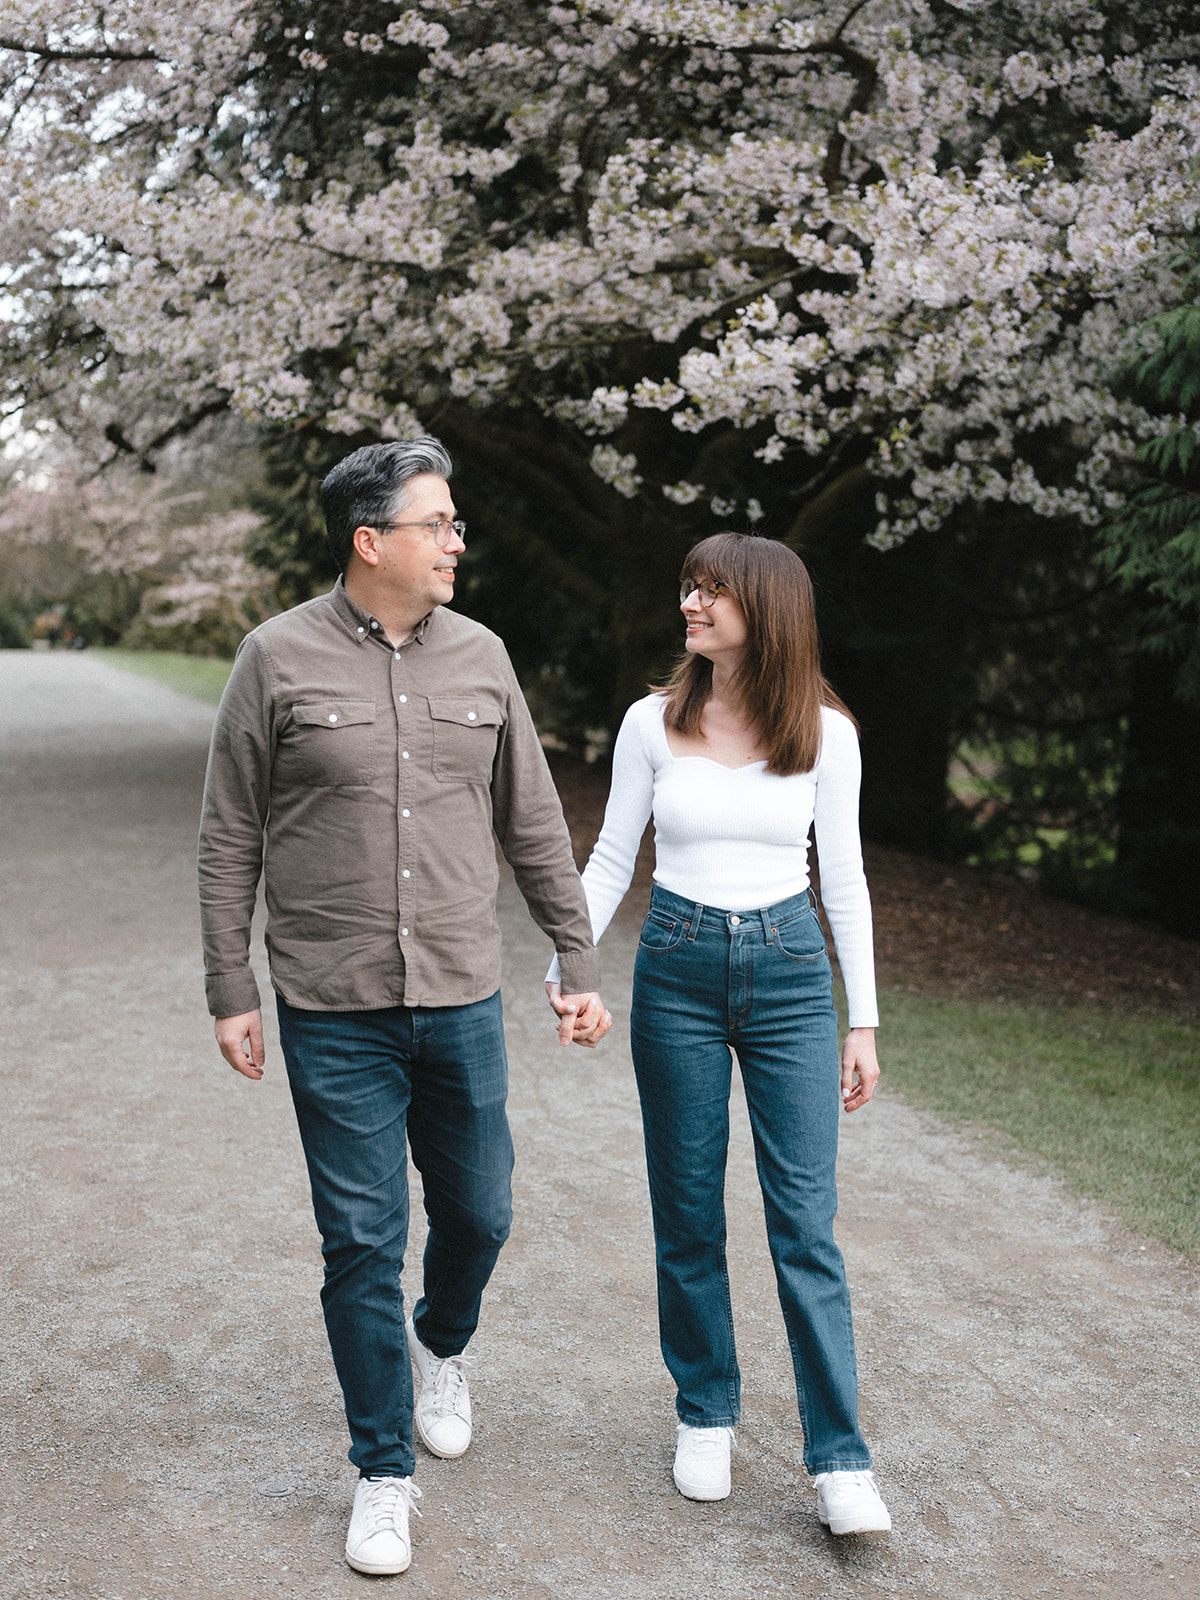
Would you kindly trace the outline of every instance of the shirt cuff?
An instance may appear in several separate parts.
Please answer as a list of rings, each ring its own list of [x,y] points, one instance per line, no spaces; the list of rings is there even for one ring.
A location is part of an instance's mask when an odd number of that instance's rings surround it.
[[[879,1028],[879,1018],[878,1009],[873,1005],[849,1011],[848,1027],[852,1029],[857,1028]]]
[[[565,994],[576,994],[598,991],[600,986],[600,964],[598,952],[594,949],[572,952],[558,952],[561,991]]]
[[[243,971],[206,976],[206,991],[210,1014],[217,1018],[243,1015],[261,1008],[260,992],[252,971],[248,968]]]

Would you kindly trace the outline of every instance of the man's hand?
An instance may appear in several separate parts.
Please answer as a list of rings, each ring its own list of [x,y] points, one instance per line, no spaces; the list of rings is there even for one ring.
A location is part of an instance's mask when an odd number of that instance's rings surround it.
[[[849,1031],[843,1045],[841,1061],[841,1087],[843,1108],[847,1113],[859,1109],[870,1100],[879,1077],[880,1070],[876,1055],[874,1028],[857,1028]]]
[[[230,1066],[250,1079],[262,1079],[265,1059],[261,1011],[256,1010],[233,1017],[215,1019],[214,1032],[221,1054]]]
[[[558,982],[546,982],[546,989],[550,1004],[559,1018],[558,1031],[560,1045],[565,1046],[573,1042],[590,1048],[595,1046],[610,1030],[612,1023],[611,1015],[605,1008],[598,992],[563,995]]]

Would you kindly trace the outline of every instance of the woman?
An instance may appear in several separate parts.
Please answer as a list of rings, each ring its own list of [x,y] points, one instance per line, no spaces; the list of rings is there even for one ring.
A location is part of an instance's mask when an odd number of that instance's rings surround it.
[[[858,1423],[853,1333],[842,1258],[833,1238],[838,1113],[865,1106],[878,1080],[871,918],[857,822],[860,764],[855,723],[821,674],[811,583],[801,560],[785,546],[760,537],[720,533],[695,546],[682,569],[681,607],[686,623],[686,654],[668,684],[630,708],[615,744],[611,792],[602,831],[583,875],[595,937],[600,938],[629,885],[645,823],[653,813],[656,830],[655,886],[635,965],[631,1034],[643,1120],[656,1244],[661,1347],[679,1392],[675,1482],[683,1496],[719,1500],[730,1493],[730,1450],[741,1397],[725,1253],[724,1193],[732,1046],[742,1072],[779,1295],[793,1359],[808,1470],[815,1475],[818,1516],[837,1534],[890,1529]],[[837,1071],[837,1024],[828,959],[809,888],[807,839],[814,821],[823,901],[832,928],[848,997],[850,1027]]]

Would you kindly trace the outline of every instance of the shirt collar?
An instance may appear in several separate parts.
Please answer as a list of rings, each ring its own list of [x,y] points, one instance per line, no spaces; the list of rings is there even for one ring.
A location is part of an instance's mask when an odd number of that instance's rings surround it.
[[[383,630],[377,619],[355,602],[346,591],[343,578],[339,576],[329,596],[331,605],[356,642],[362,643],[373,637],[378,638],[384,637]],[[437,607],[417,623],[412,636],[415,641],[422,644]]]

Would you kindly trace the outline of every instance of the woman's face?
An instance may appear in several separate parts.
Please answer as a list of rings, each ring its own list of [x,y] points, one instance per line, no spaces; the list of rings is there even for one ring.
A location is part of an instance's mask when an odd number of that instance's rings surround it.
[[[704,604],[705,590],[712,591],[712,583],[706,580],[704,589],[696,588],[681,601],[680,608],[686,623],[685,649],[688,653],[704,656],[715,664],[719,662],[730,667],[736,666],[744,650],[748,636],[747,620],[738,601],[724,589],[720,589],[711,605]]]

